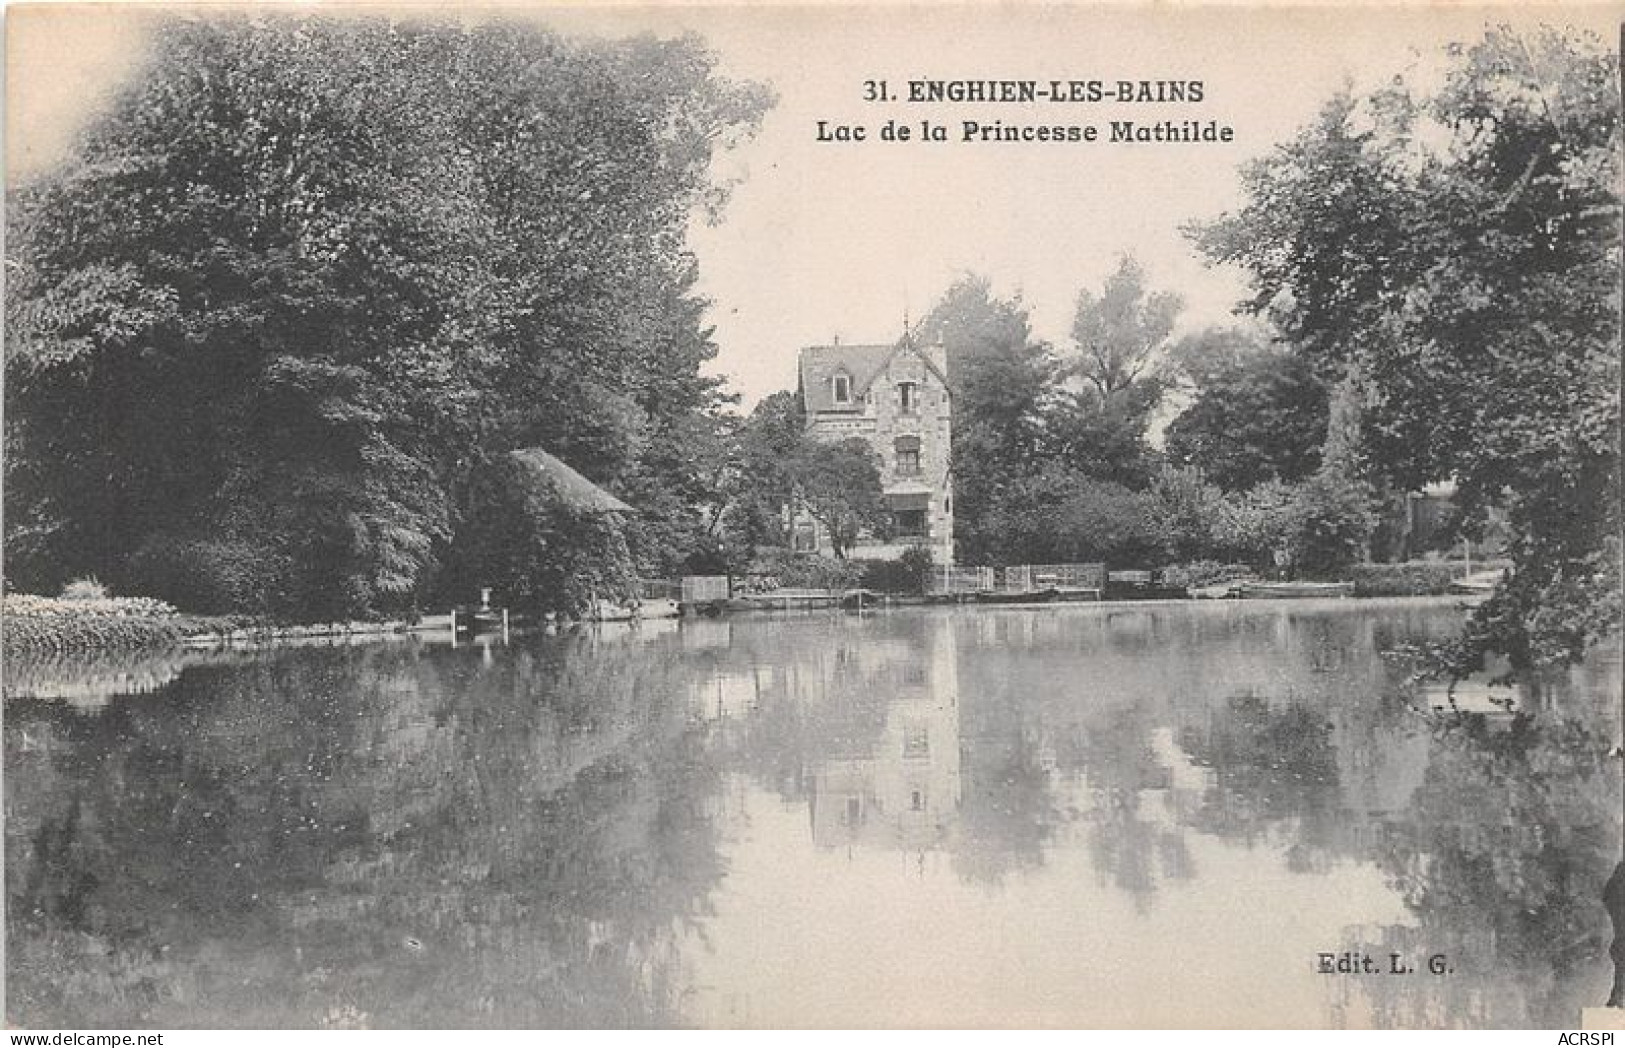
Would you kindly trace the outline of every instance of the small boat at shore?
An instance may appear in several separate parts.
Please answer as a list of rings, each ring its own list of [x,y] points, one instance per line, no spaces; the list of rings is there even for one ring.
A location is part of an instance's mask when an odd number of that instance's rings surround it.
[[[624,602],[599,599],[592,602],[584,617],[591,622],[630,622],[651,619],[677,618],[680,613],[678,602],[668,598],[656,598]]]
[[[1205,600],[1212,599],[1233,599],[1241,596],[1240,590],[1243,580],[1233,580],[1201,586],[1190,586],[1187,590],[1188,596],[1193,599]]]
[[[1242,598],[1257,599],[1261,598],[1292,599],[1338,597],[1351,597],[1354,591],[1354,582],[1323,582],[1301,581],[1284,582],[1270,581],[1245,581],[1235,584],[1236,594]]]
[[[839,606],[845,610],[861,610],[879,605],[885,602],[884,596],[876,591],[861,588],[847,591],[839,597]]]
[[[1448,588],[1450,593],[1460,595],[1487,596],[1494,592],[1505,574],[1504,569],[1494,569],[1469,574],[1451,583]]]
[[[678,618],[681,613],[680,584],[660,579],[645,579],[639,581],[637,595],[619,599],[593,598],[583,618],[593,622],[633,622],[645,620]]]
[[[999,604],[1004,603],[1047,603],[1057,600],[1060,596],[1060,591],[1056,588],[1029,590],[990,591],[975,593],[975,600],[979,603]]]
[[[455,608],[448,618],[448,627],[459,633],[476,633],[503,632],[509,629],[509,617],[506,609],[482,606]]]

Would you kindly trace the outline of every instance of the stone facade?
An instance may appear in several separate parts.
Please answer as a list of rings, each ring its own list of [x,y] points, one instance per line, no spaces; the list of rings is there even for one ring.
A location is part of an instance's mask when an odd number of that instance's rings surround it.
[[[939,565],[953,563],[953,535],[951,457],[951,401],[946,378],[946,354],[942,345],[921,346],[908,334],[893,345],[825,345],[804,348],[800,360],[800,387],[810,435],[831,442],[859,436],[869,442],[880,462],[882,484],[893,525],[888,539],[866,535],[851,552],[856,557],[894,557],[910,546],[926,545]],[[829,550],[828,540],[814,525],[808,540],[820,550]]]

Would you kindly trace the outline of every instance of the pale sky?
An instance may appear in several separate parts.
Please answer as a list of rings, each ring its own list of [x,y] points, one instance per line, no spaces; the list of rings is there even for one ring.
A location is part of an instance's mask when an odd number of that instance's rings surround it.
[[[1020,291],[1031,307],[1038,335],[1064,347],[1077,291],[1098,286],[1124,251],[1141,258],[1154,286],[1185,296],[1184,329],[1225,321],[1242,288],[1237,275],[1206,269],[1178,230],[1188,220],[1211,217],[1237,203],[1237,166],[1290,136],[1343,81],[1375,85],[1450,41],[1472,41],[1491,22],[1581,25],[1612,44],[1625,5],[1316,8],[1075,6],[1006,3],[929,7],[900,5],[700,8],[507,9],[569,32],[696,31],[717,50],[725,75],[770,82],[780,97],[755,140],[719,161],[718,174],[741,179],[719,225],[697,225],[692,236],[720,352],[715,366],[749,402],[794,383],[798,348],[826,341],[877,342],[897,338],[907,315],[917,320],[959,273],[986,273],[1002,293]],[[143,36],[130,8],[62,4],[40,14],[11,7],[8,22],[8,170],[24,176],[60,158],[84,116],[133,68]],[[923,118],[946,125],[957,140],[959,121],[1097,125],[1104,140],[1109,120],[1212,119],[1235,130],[1230,144],[817,142],[817,121],[867,125],[872,140],[889,117],[916,129]],[[883,79],[895,94],[917,79],[1201,80],[1205,100],[1184,105],[865,103],[864,81]]]

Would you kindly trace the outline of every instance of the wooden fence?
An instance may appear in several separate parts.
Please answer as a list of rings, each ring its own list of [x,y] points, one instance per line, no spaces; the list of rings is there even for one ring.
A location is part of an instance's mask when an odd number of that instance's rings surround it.
[[[727,600],[731,596],[728,576],[718,575],[691,575],[681,577],[680,601],[686,605]]]
[[[1027,590],[1058,589],[1089,590],[1103,590],[1106,579],[1106,566],[1102,563],[1076,563],[1070,564],[1030,565],[1023,567],[1027,577],[1022,588]]]
[[[931,593],[942,594],[988,592],[996,589],[996,571],[990,567],[970,567],[950,565],[932,567],[929,588]]]
[[[1106,578],[1105,564],[1097,563],[1024,565],[1007,567],[1001,571],[990,567],[940,566],[932,569],[931,593],[1008,593],[1035,592],[1049,589],[1072,590],[1103,590]]]

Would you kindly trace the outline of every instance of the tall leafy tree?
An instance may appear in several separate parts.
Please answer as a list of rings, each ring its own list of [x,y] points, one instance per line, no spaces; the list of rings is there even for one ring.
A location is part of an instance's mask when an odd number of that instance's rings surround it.
[[[832,442],[809,435],[801,393],[781,391],[764,398],[734,432],[732,455],[719,512],[723,530],[736,549],[748,555],[760,547],[788,545],[784,519],[809,515],[825,529],[837,558],[844,558],[862,529],[883,529],[889,519],[884,505],[879,459],[868,441],[857,437]]]
[[[1273,478],[1290,483],[1305,479],[1319,467],[1327,432],[1329,392],[1307,357],[1256,341],[1239,342],[1222,328],[1182,342],[1182,355],[1192,359],[1186,368],[1198,382],[1193,401],[1168,425],[1166,451],[1173,463],[1198,467],[1214,482],[1227,490],[1243,490]]]
[[[1025,523],[1043,516],[1043,507],[1064,499],[1077,511],[1065,519],[1077,521],[1084,506],[1100,492],[1104,514],[1127,504],[1116,497],[1118,487],[1144,489],[1154,473],[1154,456],[1145,439],[1149,417],[1167,382],[1165,345],[1178,305],[1173,295],[1147,293],[1140,267],[1126,258],[1100,294],[1082,293],[1074,333],[1078,354],[1064,359],[1032,334],[1027,308],[1020,298],[999,299],[985,277],[967,276],[951,286],[921,325],[921,336],[945,344],[953,393],[953,442],[956,554],[971,563],[1013,563],[1055,546],[1025,539]],[[1128,548],[1131,544],[1079,539],[1078,548]],[[1084,376],[1083,389],[1069,388],[1068,377]]]
[[[1046,416],[1056,392],[1057,365],[1047,344],[1033,337],[1027,308],[1019,297],[1006,299],[994,295],[988,278],[967,274],[950,287],[922,322],[918,338],[944,344],[952,393],[952,447],[956,554],[963,562],[976,563],[996,558],[1002,535],[992,525],[992,516],[1015,483],[1037,468],[1044,454]]]
[[[12,196],[7,409],[8,566],[16,583],[47,586],[78,572],[163,591],[203,563],[249,563],[234,601],[302,615],[359,614],[423,594],[466,521],[482,512],[467,479],[512,448],[541,445],[644,504],[627,537],[649,554],[695,524],[686,502],[700,470],[671,447],[715,410],[719,391],[698,372],[712,350],[683,237],[691,213],[720,203],[707,171],[712,154],[751,131],[769,99],[759,88],[723,81],[696,40],[574,43],[535,28],[278,18],[171,22],[157,33],[145,68],[90,129],[72,161]]]
[[[834,557],[843,560],[863,529],[882,527],[886,521],[878,457],[868,442],[861,438],[850,438],[831,444],[810,440],[803,443],[787,466],[794,488],[794,505],[804,508],[822,525],[831,542]]]
[[[1086,388],[1101,407],[1115,409],[1131,414],[1147,412],[1156,404],[1169,380],[1169,340],[1183,303],[1176,293],[1149,291],[1143,267],[1132,256],[1124,255],[1098,295],[1087,288],[1079,292],[1071,334],[1075,352],[1069,371],[1084,380]]]
[[[1572,658],[1619,625],[1617,442],[1618,431],[1619,137],[1616,58],[1593,37],[1547,29],[1529,35],[1498,27],[1471,46],[1453,48],[1443,87],[1428,90],[1401,80],[1370,96],[1339,95],[1295,138],[1244,172],[1245,206],[1194,232],[1211,259],[1241,264],[1255,281],[1251,309],[1268,315],[1298,351],[1344,375],[1358,405],[1358,460],[1367,473],[1402,490],[1453,478],[1468,521],[1501,502],[1511,524],[1513,571],[1494,598],[1477,612],[1462,663],[1484,649],[1501,650],[1519,667]]]
[[[1146,436],[1151,417],[1174,378],[1170,339],[1182,303],[1177,294],[1149,290],[1143,268],[1132,256],[1124,255],[1097,294],[1087,288],[1079,292],[1071,334],[1074,353],[1063,362],[1061,376],[1079,380],[1078,386],[1055,397],[1046,438],[1051,456],[1084,475],[1140,489],[1149,484],[1155,467]]]
[[[804,455],[806,419],[800,394],[782,390],[764,398],[732,432],[730,460],[719,488],[717,515],[721,529],[731,542],[749,554],[759,547],[789,545],[783,522],[784,509],[794,500],[795,480],[792,465]]]

